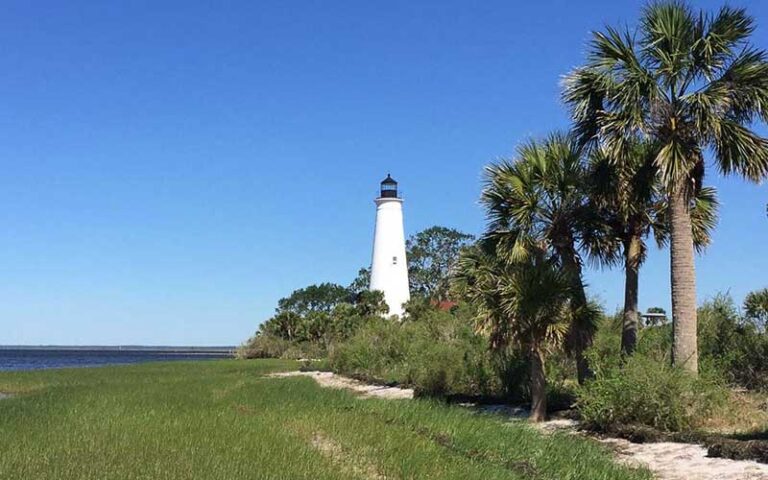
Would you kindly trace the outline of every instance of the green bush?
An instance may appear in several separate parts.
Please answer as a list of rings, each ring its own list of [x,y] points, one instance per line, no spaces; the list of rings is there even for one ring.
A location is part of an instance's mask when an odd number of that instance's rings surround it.
[[[371,381],[391,384],[395,383],[413,387],[418,395],[441,396],[502,396],[504,392],[496,361],[487,348],[487,340],[474,333],[468,321],[460,315],[437,311],[423,312],[421,318],[400,323],[383,319],[368,322],[348,341],[334,345],[329,354],[329,366],[336,372]]]
[[[292,342],[279,337],[275,335],[260,333],[250,339],[238,349],[237,354],[238,358],[279,358],[292,346]]]
[[[261,358],[306,359],[315,359],[323,357],[326,353],[323,345],[316,342],[311,342],[307,341],[303,342],[290,341],[271,334],[259,333],[253,337],[245,344],[240,347],[237,352],[237,357],[246,359]]]
[[[616,364],[620,358],[622,323],[622,316],[620,312],[613,315],[603,317],[599,322],[591,350],[592,361],[598,364]],[[663,325],[649,326],[641,328],[638,333],[636,349],[637,354],[661,361],[669,360],[672,347],[672,331],[671,324]]]
[[[694,428],[711,413],[725,404],[727,392],[716,379],[704,373],[699,379],[678,368],[673,368],[668,361],[660,361],[644,354],[638,353],[623,362],[595,362],[595,378],[578,389],[577,408],[586,427],[602,431],[610,431],[619,426],[632,425],[642,425],[669,432],[674,432]]]
[[[525,358],[513,350],[490,352],[487,338],[476,333],[472,327],[470,306],[459,304],[449,312],[437,310],[425,302],[409,304],[409,314],[403,322],[381,319],[367,322],[348,340],[334,344],[330,350],[327,366],[336,372],[374,383],[396,384],[414,388],[417,395],[462,399],[526,402],[530,399],[528,376],[530,369]],[[560,354],[551,356],[552,361],[548,365],[548,401],[554,410],[568,409],[574,401],[572,361]]]
[[[704,302],[698,310],[698,341],[700,364],[700,369],[707,374],[723,378],[728,384],[754,390],[768,390],[768,335],[762,327],[761,321],[747,315],[741,315],[730,295],[720,293]],[[593,353],[596,363],[617,362],[620,356],[621,314],[603,318],[594,340]],[[672,324],[643,327],[638,335],[637,353],[661,362],[669,360],[672,347]]]
[[[369,322],[359,329],[357,333],[347,341],[333,346],[329,351],[328,364],[333,370],[359,378],[387,383],[395,383],[403,376],[395,370],[403,361],[406,354],[408,340],[396,323],[383,319],[376,319]]]
[[[316,342],[293,342],[280,356],[279,358],[290,360],[314,360],[322,358],[326,355],[326,350],[323,344]]]
[[[644,327],[639,332],[635,356],[622,360],[620,355],[621,315],[605,317],[600,323],[589,358],[596,373],[595,380],[578,389],[577,407],[587,427],[620,434],[623,429],[634,435],[647,436],[639,425],[667,432],[674,432],[693,428],[725,403],[728,393],[724,385],[740,386],[750,389],[768,389],[768,339],[763,331],[746,317],[741,315],[729,295],[719,294],[704,303],[698,310],[698,336],[700,363],[700,379],[694,379],[684,372],[671,367],[672,324]]]
[[[768,335],[748,316],[740,315],[731,297],[726,294],[719,294],[703,304],[698,311],[699,352],[703,362],[715,369],[731,384],[754,390],[768,390]]]

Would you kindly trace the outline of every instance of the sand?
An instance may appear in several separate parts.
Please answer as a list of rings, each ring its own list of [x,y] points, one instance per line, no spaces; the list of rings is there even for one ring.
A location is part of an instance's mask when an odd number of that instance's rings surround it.
[[[667,442],[636,444],[622,439],[602,438],[597,440],[613,450],[618,461],[625,464],[645,467],[652,471],[658,480],[768,480],[768,465],[752,461],[740,461],[721,458],[707,458],[707,449],[699,445]],[[306,376],[313,378],[323,387],[346,389],[359,393],[362,398],[413,399],[413,390],[394,387],[371,385],[329,372],[286,372],[270,375],[274,377]],[[525,409],[501,405],[490,405],[480,406],[465,404],[464,406],[478,411],[495,413],[509,416],[517,422],[522,421],[528,416]],[[562,432],[578,434],[576,421],[568,419],[555,419],[531,425],[544,433]]]
[[[721,458],[707,458],[707,449],[699,445],[669,442],[647,443],[639,444],[616,438],[599,438],[596,440],[611,448],[620,462],[628,465],[643,466],[650,469],[659,480],[768,480],[768,465],[752,461],[739,461]],[[528,415],[527,409],[502,405],[479,405],[466,404],[466,406],[480,412],[500,414],[513,418],[516,423],[525,420]],[[570,419],[552,419],[547,421],[530,425],[545,433],[562,432],[578,434],[578,422]]]
[[[314,372],[295,371],[291,372],[283,372],[270,375],[272,377],[282,377],[305,376],[313,378],[319,384],[324,387],[343,389],[348,389],[360,394],[361,397],[366,398],[405,399],[409,399],[413,398],[413,390],[400,388],[368,384],[329,372]]]
[[[707,449],[699,445],[667,442],[637,444],[621,439],[601,439],[600,442],[614,447],[618,460],[625,464],[646,466],[656,474],[657,478],[665,480],[768,480],[768,465],[752,461],[741,461],[719,458],[707,458]]]

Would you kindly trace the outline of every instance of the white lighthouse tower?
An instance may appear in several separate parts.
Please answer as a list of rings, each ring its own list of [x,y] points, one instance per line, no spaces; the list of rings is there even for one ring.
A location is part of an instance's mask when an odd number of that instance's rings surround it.
[[[398,196],[397,183],[389,174],[381,183],[380,196],[375,199],[376,209],[376,217],[370,283],[370,290],[379,290],[383,292],[385,300],[389,308],[389,315],[397,315],[402,318],[403,312],[403,304],[410,299],[402,209],[403,199]]]

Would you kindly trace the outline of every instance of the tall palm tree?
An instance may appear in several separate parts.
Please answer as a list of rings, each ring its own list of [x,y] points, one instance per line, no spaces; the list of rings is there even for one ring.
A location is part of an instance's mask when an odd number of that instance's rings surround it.
[[[608,234],[603,234],[593,242],[588,236],[586,242],[592,250],[592,256],[607,264],[621,263],[625,273],[625,286],[621,344],[622,353],[628,355],[633,353],[636,345],[639,320],[638,302],[639,294],[639,270],[645,260],[647,251],[646,238],[653,234],[659,246],[664,246],[668,240],[668,207],[654,162],[656,153],[654,144],[646,142],[632,145],[626,158],[616,162],[602,149],[595,150],[590,159],[588,178],[590,205],[608,228]],[[704,187],[697,189],[691,213],[694,244],[699,251],[710,243],[710,234],[717,221],[717,200],[714,188]]]
[[[531,421],[539,422],[546,418],[546,390],[545,359],[549,351],[562,345],[571,319],[568,304],[571,294],[572,283],[555,262],[545,251],[540,249],[526,256],[524,260],[512,262],[507,258],[499,255],[496,242],[487,239],[478,245],[462,252],[453,277],[453,289],[476,306],[476,318],[479,330],[489,335],[492,348],[498,350],[514,348],[526,354],[530,364]]]
[[[588,207],[585,182],[587,169],[580,147],[567,135],[556,133],[540,142],[532,141],[519,147],[516,160],[493,164],[486,168],[486,181],[481,200],[486,209],[489,222],[487,235],[498,243],[500,253],[512,262],[521,260],[542,249],[550,251],[569,279],[573,298],[571,305],[574,320],[566,340],[566,348],[576,359],[579,382],[583,382],[591,373],[583,353],[591,343],[595,328],[594,309],[589,307],[582,275],[583,262],[580,252],[587,231],[592,241],[599,241],[601,227],[593,210]]]
[[[637,31],[621,31],[611,28],[593,34],[587,65],[571,72],[565,80],[564,99],[570,107],[577,135],[584,144],[601,144],[617,160],[624,159],[629,146],[639,138],[649,139],[658,146],[655,162],[669,202],[672,308],[674,327],[673,361],[694,373],[698,371],[696,298],[691,211],[695,191],[700,187],[705,168],[704,151],[711,148],[717,166],[724,174],[737,173],[756,182],[768,173],[768,141],[750,129],[755,121],[768,121],[768,59],[765,51],[754,48],[748,41],[755,24],[744,10],[724,6],[717,14],[694,13],[690,7],[679,1],[651,3],[644,9]]]

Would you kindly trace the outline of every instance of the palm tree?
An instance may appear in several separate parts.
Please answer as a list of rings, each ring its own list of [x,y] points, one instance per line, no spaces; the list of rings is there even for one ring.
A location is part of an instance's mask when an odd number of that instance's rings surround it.
[[[626,355],[632,354],[636,346],[639,315],[638,307],[639,287],[639,271],[646,258],[647,247],[645,239],[653,233],[659,246],[663,247],[668,241],[668,207],[654,162],[656,154],[654,145],[647,142],[632,145],[626,158],[616,162],[602,149],[597,149],[591,157],[588,178],[590,204],[610,231],[596,239],[586,238],[593,257],[606,264],[622,263],[625,274],[625,287],[621,345],[621,352]],[[691,213],[695,248],[701,250],[708,244],[717,219],[717,203],[715,191],[711,186],[698,189]]]
[[[583,382],[591,374],[583,352],[591,343],[595,328],[594,309],[589,308],[582,275],[583,260],[580,254],[587,231],[592,242],[599,241],[602,228],[593,210],[589,208],[585,184],[586,166],[580,147],[567,135],[555,133],[541,142],[532,141],[520,147],[515,161],[504,161],[486,167],[486,182],[481,198],[489,219],[488,236],[498,242],[500,254],[512,262],[524,260],[532,253],[542,249],[550,251],[570,281],[573,298],[571,305],[574,320],[566,340],[566,349],[576,358],[579,383]]]
[[[564,99],[571,109],[577,136],[583,144],[602,145],[617,161],[626,158],[626,150],[638,139],[648,139],[658,147],[654,161],[669,204],[672,305],[674,330],[673,361],[694,373],[698,371],[696,300],[693,234],[691,210],[695,193],[701,185],[705,168],[704,151],[711,148],[717,166],[724,174],[737,173],[757,182],[768,173],[768,141],[749,128],[758,120],[768,121],[768,63],[766,53],[751,46],[749,38],[754,29],[753,19],[742,9],[722,7],[717,14],[695,13],[684,3],[676,1],[651,3],[643,12],[639,28],[633,32],[610,28],[594,33],[587,65],[571,72],[565,80]]]
[[[292,341],[298,338],[301,333],[304,320],[302,316],[292,311],[280,311],[261,325],[259,329],[260,333],[272,334],[287,340]]]
[[[745,317],[754,322],[761,331],[765,331],[768,326],[768,288],[763,288],[763,289],[750,292],[746,295],[743,305]]]
[[[568,302],[571,297],[571,281],[545,251],[539,250],[526,256],[523,261],[513,262],[499,255],[495,241],[485,239],[477,246],[462,252],[453,276],[453,289],[476,306],[476,318],[479,330],[489,335],[492,348],[496,350],[514,348],[526,354],[530,364],[531,421],[537,422],[546,419],[546,390],[545,359],[549,351],[562,345],[571,320]]]

